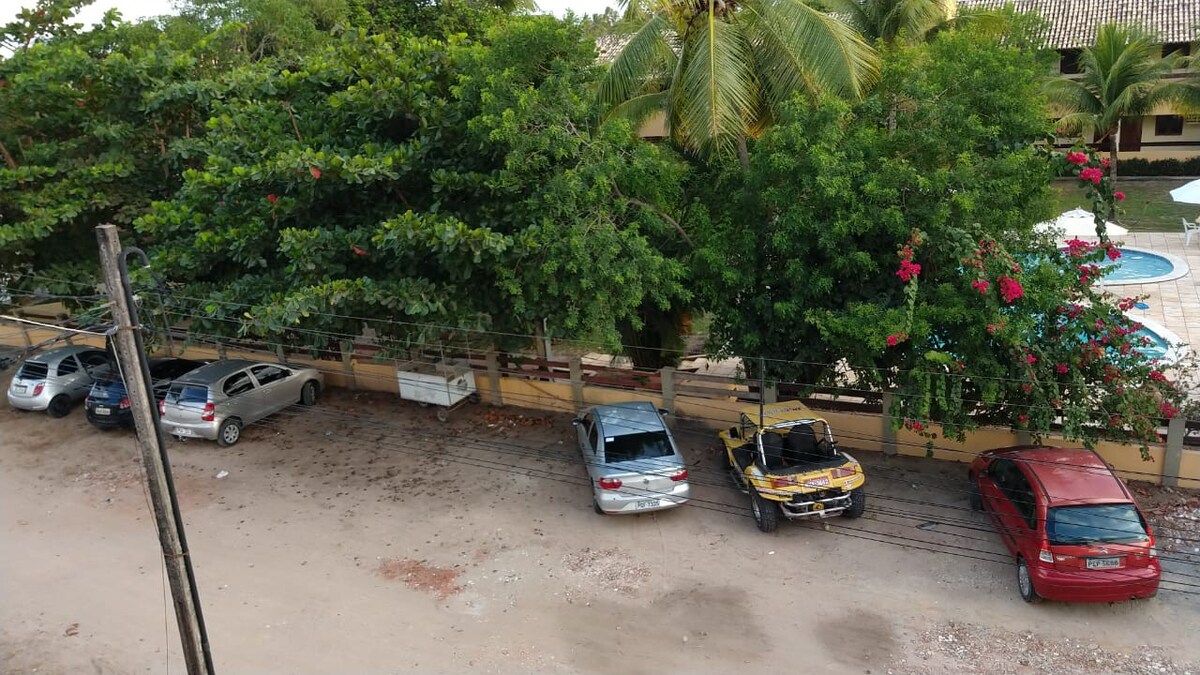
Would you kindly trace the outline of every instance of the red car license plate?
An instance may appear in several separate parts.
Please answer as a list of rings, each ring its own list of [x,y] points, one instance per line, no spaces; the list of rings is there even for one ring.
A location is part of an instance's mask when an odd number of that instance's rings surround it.
[[[1122,559],[1118,557],[1110,557],[1106,558],[1087,558],[1086,565],[1088,569],[1102,569],[1119,568],[1122,564]]]

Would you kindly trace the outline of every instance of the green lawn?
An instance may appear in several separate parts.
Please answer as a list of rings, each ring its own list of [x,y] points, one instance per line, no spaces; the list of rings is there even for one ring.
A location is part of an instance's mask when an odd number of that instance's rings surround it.
[[[1182,231],[1181,217],[1192,220],[1200,216],[1200,205],[1180,204],[1172,201],[1169,191],[1190,181],[1180,179],[1123,180],[1118,179],[1118,189],[1127,195],[1118,216],[1120,224],[1132,231]],[[1052,185],[1059,213],[1078,207],[1089,209],[1083,197],[1084,193],[1074,181],[1055,181]]]

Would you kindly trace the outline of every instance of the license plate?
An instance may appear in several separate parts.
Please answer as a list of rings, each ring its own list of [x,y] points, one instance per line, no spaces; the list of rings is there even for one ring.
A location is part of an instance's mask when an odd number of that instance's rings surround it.
[[[1089,558],[1086,562],[1086,567],[1089,569],[1100,569],[1117,568],[1121,567],[1121,558],[1117,557],[1111,557],[1107,558]]]
[[[20,393],[25,393],[27,389],[27,385],[14,385],[13,388],[15,392]]]
[[[111,410],[106,407],[96,407],[94,411],[96,415],[107,416],[111,414]]]
[[[804,481],[804,487],[819,487],[826,486],[830,485],[830,478],[826,476],[827,477],[820,477]]]
[[[192,436],[195,434],[191,429],[183,427],[175,427],[173,433],[174,435],[181,436]]]
[[[659,506],[661,500],[655,499],[651,499],[649,500],[640,500],[635,503],[635,508],[640,509],[655,508]]]

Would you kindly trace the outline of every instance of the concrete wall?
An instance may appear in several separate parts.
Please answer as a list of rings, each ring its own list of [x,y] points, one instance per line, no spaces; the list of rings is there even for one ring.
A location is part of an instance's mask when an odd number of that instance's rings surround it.
[[[658,407],[672,408],[677,417],[701,422],[715,430],[736,424],[741,409],[753,404],[714,392],[711,396],[677,395],[667,402],[659,392],[622,390],[560,380],[548,381],[475,371],[477,388],[487,402],[553,412],[572,413],[586,406],[630,400],[648,400]],[[908,456],[926,456],[926,438],[905,429],[891,430],[890,420],[880,414],[826,411],[821,413],[833,427],[836,436],[845,447],[868,451],[891,452]],[[293,365],[315,367],[325,375],[327,386],[398,393],[395,364],[386,362],[317,360],[289,353],[286,360]],[[941,428],[933,425],[928,431],[937,434],[933,458],[967,463],[984,450],[1027,443],[1010,429],[984,428],[970,432],[963,443],[944,438]],[[1166,448],[1158,444],[1150,448],[1151,461],[1142,461],[1138,447],[1103,441],[1095,450],[1124,478],[1161,483]],[[1200,450],[1182,449],[1179,466],[1179,487],[1200,488]],[[206,345],[191,345],[174,350],[176,356],[200,359],[218,359],[219,349]],[[0,322],[0,344],[23,347],[25,337],[20,329],[7,322]],[[277,356],[271,352],[225,349],[225,357],[277,361]],[[61,334],[56,331],[29,328],[25,334],[33,344]],[[75,336],[72,343],[104,347],[104,338],[96,336]],[[1047,437],[1046,444],[1080,448],[1082,444]],[[493,400],[492,393],[497,384],[501,401]]]

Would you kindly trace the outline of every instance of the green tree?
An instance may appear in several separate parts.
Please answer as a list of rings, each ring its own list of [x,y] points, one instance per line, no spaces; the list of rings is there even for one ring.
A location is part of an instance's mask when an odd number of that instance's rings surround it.
[[[1177,98],[1184,93],[1181,84],[1165,78],[1181,63],[1177,53],[1162,57],[1160,45],[1155,37],[1139,27],[1105,24],[1098,28],[1094,45],[1083,49],[1079,59],[1081,75],[1057,77],[1047,82],[1047,90],[1054,112],[1060,119],[1060,128],[1087,136],[1096,135],[1096,141],[1108,143],[1111,177],[1116,180],[1121,119],[1135,119],[1150,113],[1160,103]]]
[[[671,137],[680,148],[708,158],[738,149],[743,165],[747,162],[746,140],[768,125],[777,106],[799,92],[810,94],[827,93],[855,98],[863,93],[873,78],[876,56],[849,25],[799,0],[748,0],[744,2],[719,2],[715,0],[663,0],[616,56],[600,86],[599,97],[609,116],[622,116],[638,121],[658,110],[665,114]]]
[[[586,131],[595,113],[593,52],[578,28],[546,16],[507,21],[488,37],[488,46],[425,38],[348,35],[326,49],[294,63],[265,62],[244,67],[229,77],[238,94],[216,103],[202,144],[205,166],[185,173],[182,189],[138,222],[139,230],[152,241],[155,266],[181,285],[179,308],[194,315],[197,333],[256,335],[321,348],[323,339],[309,330],[357,336],[363,327],[353,316],[380,317],[379,331],[398,340],[423,340],[432,336],[428,324],[528,333],[545,318],[557,336],[588,337],[614,345],[617,322],[633,319],[646,300],[665,305],[684,294],[682,265],[656,250],[655,241],[674,241],[679,235],[668,214],[686,166],[664,149],[635,141],[628,126]]]
[[[880,87],[857,107],[833,100],[792,102],[782,121],[759,140],[747,172],[731,171],[696,178],[712,195],[688,214],[698,241],[695,286],[713,312],[712,345],[716,352],[766,358],[767,376],[809,388],[832,384],[861,392],[894,391],[897,415],[918,431],[936,420],[950,436],[981,422],[1000,422],[1042,433],[1061,418],[1069,435],[1091,441],[1104,435],[1151,441],[1158,416],[1171,413],[1178,394],[1159,367],[1137,351],[1141,344],[1123,310],[1134,301],[1112,297],[1096,286],[1099,259],[1116,249],[1077,244],[1064,254],[1031,227],[1049,214],[1048,183],[1064,159],[1051,160],[1034,144],[1049,131],[1039,76],[1047,67],[1043,56],[969,28],[940,34],[931,43],[885,51]],[[899,108],[893,133],[883,123],[894,95],[909,103]]]
[[[827,0],[832,10],[845,14],[848,23],[868,41],[892,45],[903,35],[910,41],[921,41],[934,30],[947,24],[957,13],[957,0]]]

